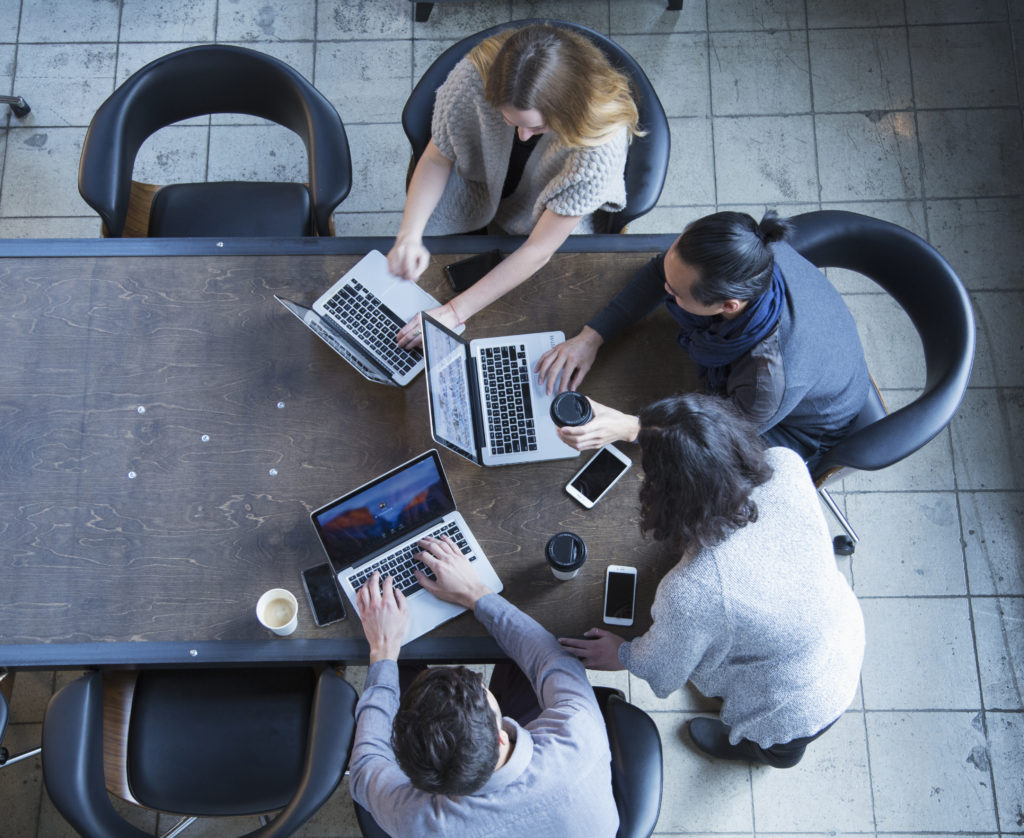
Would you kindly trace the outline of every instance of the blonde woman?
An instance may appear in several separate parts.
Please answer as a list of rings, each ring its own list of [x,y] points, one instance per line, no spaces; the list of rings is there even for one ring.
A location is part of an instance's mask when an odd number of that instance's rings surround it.
[[[638,133],[638,116],[627,77],[612,67],[599,48],[582,34],[542,23],[502,32],[483,41],[456,65],[436,94],[430,141],[412,174],[400,229],[388,257],[391,272],[415,282],[428,266],[430,256],[422,236],[464,233],[487,227],[497,233],[528,236],[525,242],[481,280],[443,306],[427,312],[452,329],[521,283],[545,264],[571,233],[593,232],[592,214],[597,210],[618,211],[625,205],[624,170],[629,139]],[[398,345],[409,347],[421,343],[416,319],[398,332]]]

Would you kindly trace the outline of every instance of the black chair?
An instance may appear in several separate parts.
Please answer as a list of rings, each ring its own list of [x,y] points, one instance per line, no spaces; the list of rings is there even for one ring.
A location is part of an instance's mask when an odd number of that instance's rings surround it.
[[[79,191],[86,202],[102,217],[104,236],[304,236],[333,234],[332,213],[351,188],[351,163],[343,123],[331,103],[291,66],[263,53],[228,45],[204,45],[181,50],[157,59],[133,74],[102,104],[92,120],[84,142],[79,171]],[[180,184],[163,188],[131,180],[136,155],[145,140],[159,129],[177,121],[213,113],[239,113],[259,117],[286,127],[302,138],[308,158],[308,184],[235,182]]]
[[[617,838],[648,838],[653,832],[659,817],[663,786],[662,746],[658,730],[652,719],[642,710],[626,702],[622,692],[611,688],[595,687],[594,691],[602,711],[608,734],[611,753],[611,767],[613,792],[620,820]],[[354,802],[357,819],[364,838],[389,838],[365,808]]]
[[[431,137],[431,121],[437,90],[457,63],[482,40],[508,28],[518,28],[534,23],[545,23],[579,32],[594,42],[604,53],[612,65],[630,78],[634,99],[638,107],[640,128],[648,133],[642,137],[634,137],[628,151],[625,168],[626,206],[616,213],[595,213],[595,233],[622,233],[630,222],[648,213],[659,200],[666,177],[670,151],[670,130],[664,110],[650,81],[636,60],[614,41],[588,27],[558,20],[525,19],[492,27],[461,40],[442,53],[426,71],[414,88],[403,110],[402,125],[412,147],[411,171],[427,146]]]
[[[89,672],[54,695],[47,709],[43,730],[43,772],[47,792],[59,812],[80,834],[97,838],[139,838],[146,834],[122,819],[112,806],[106,790],[154,810],[201,817],[278,814],[248,836],[283,836],[293,834],[325,803],[342,779],[354,733],[355,690],[331,668],[318,674],[308,667],[210,670],[144,670],[136,676]],[[167,834],[176,834],[195,819],[188,816]]]
[[[414,17],[417,22],[427,22],[434,5],[437,2],[450,2],[450,0],[432,0],[428,2],[425,0],[411,0],[414,7]],[[666,10],[673,10],[678,11],[682,10],[683,0],[667,0]]]
[[[818,211],[795,216],[792,246],[817,267],[836,267],[855,271],[873,280],[895,299],[913,323],[923,345],[926,374],[922,392],[911,403],[889,415],[875,386],[871,386],[865,405],[849,434],[823,456],[812,475],[823,499],[845,529],[849,539],[836,538],[837,553],[850,554],[859,538],[826,489],[826,484],[840,478],[846,469],[875,470],[892,465],[924,446],[950,423],[964,395],[972,367],[975,345],[975,325],[970,301],[963,284],[946,260],[924,240],[897,225],[851,212],[839,211]]]
[[[0,668],[0,744],[3,740],[9,719],[9,713],[8,696],[13,684],[13,674],[4,668]],[[41,753],[41,748],[37,747],[12,755],[7,748],[0,745],[0,768],[10,766],[31,758]]]

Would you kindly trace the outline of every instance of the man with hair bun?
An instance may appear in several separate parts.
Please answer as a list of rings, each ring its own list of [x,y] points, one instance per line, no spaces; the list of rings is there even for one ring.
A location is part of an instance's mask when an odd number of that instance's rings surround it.
[[[858,415],[869,391],[870,378],[854,320],[838,292],[818,269],[785,242],[791,225],[770,210],[759,223],[743,212],[718,212],[690,223],[665,254],[653,258],[577,335],[544,354],[535,368],[549,389],[577,389],[592,365],[600,346],[663,304],[680,326],[678,342],[698,365],[708,392],[726,396],[770,444],[794,449],[812,466],[820,454],[838,442]],[[614,440],[635,441],[639,428],[638,417],[595,405],[595,419],[586,425],[559,430],[565,442],[579,449],[597,448]]]

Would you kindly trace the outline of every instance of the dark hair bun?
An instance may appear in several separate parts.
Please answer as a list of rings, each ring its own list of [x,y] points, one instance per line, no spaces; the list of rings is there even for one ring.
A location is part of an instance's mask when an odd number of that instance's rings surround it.
[[[767,210],[757,227],[757,231],[759,236],[764,243],[769,244],[786,239],[792,230],[792,225],[788,219],[782,218],[773,210]]]

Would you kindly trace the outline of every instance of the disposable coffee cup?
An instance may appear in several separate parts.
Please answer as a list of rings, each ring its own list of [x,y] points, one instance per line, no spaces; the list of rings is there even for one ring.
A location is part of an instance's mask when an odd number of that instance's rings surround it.
[[[572,579],[576,576],[586,560],[587,552],[586,545],[581,537],[571,532],[560,532],[551,537],[547,543],[545,553],[553,575],[558,579],[564,581]]]
[[[551,417],[557,426],[562,427],[584,425],[593,419],[593,411],[589,401],[584,395],[573,391],[566,391],[557,395],[552,401],[550,408]]]
[[[256,614],[259,621],[262,625],[278,635],[283,636],[289,635],[297,629],[297,620],[298,604],[296,598],[290,591],[280,588],[276,588],[267,591],[259,599],[256,606]]]

